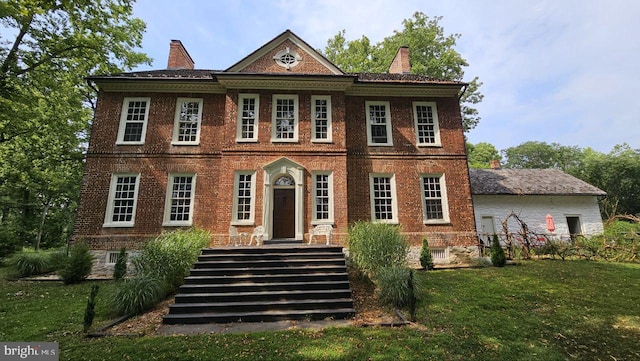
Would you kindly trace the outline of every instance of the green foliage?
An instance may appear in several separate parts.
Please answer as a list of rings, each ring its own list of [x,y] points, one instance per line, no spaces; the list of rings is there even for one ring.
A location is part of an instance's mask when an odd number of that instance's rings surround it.
[[[94,257],[92,256],[88,245],[82,242],[76,242],[71,248],[70,255],[64,268],[59,271],[59,274],[65,284],[75,284],[81,282],[87,278],[91,271],[93,264]]]
[[[411,61],[411,73],[426,75],[437,79],[456,80],[464,80],[464,69],[468,64],[461,54],[455,50],[456,41],[460,38],[460,34],[445,35],[444,29],[439,23],[442,17],[430,17],[421,12],[415,12],[412,18],[403,20],[403,27],[401,31],[397,31],[376,44],[372,45],[366,36],[356,40],[347,41],[344,29],[327,41],[327,45],[324,50],[326,57],[345,72],[363,72],[386,73],[399,47],[409,45]],[[477,77],[470,81],[466,90],[461,99],[462,105],[463,125],[465,132],[475,128],[480,119],[478,111],[472,106],[482,101],[483,95],[479,92],[479,88],[482,84]]]
[[[640,232],[640,223],[633,222],[621,220],[605,223],[604,231],[604,235],[608,238],[624,238],[633,237],[637,236]]]
[[[506,256],[504,251],[500,244],[499,240],[497,235],[494,235],[491,246],[491,260],[492,264],[496,267],[504,267],[506,264]]]
[[[27,277],[49,273],[60,269],[63,267],[66,260],[66,254],[59,250],[39,251],[35,251],[32,249],[24,249],[23,251],[16,253],[7,259],[6,263],[9,268],[11,277]]]
[[[99,288],[99,285],[93,285],[86,305],[83,323],[85,333],[89,331],[89,330],[93,324],[93,321],[95,316],[95,312],[96,300]]]
[[[118,281],[122,279],[126,276],[127,270],[127,257],[126,249],[127,248],[123,247],[121,249],[114,267],[114,273],[113,275],[114,279]]]
[[[162,281],[167,294],[174,292],[183,282],[184,277],[188,275],[191,268],[196,261],[201,252],[202,248],[206,247],[210,240],[210,234],[206,231],[194,229],[187,230],[177,230],[172,232],[164,233],[147,243],[138,255],[132,258],[133,265],[139,275],[149,275]]]
[[[372,279],[376,279],[378,271],[384,267],[404,267],[406,264],[406,260],[408,252],[408,245],[398,226],[381,223],[373,223],[360,221],[352,225],[349,229],[347,240],[349,248],[349,257],[355,267]]]
[[[502,158],[499,153],[495,146],[489,143],[483,142],[474,145],[474,144],[467,142],[466,145],[469,167],[472,168],[482,168],[486,169],[490,167],[491,160],[501,160]]]
[[[431,270],[434,268],[434,264],[430,249],[426,238],[423,238],[422,243],[421,251],[419,259],[422,267],[427,270]]]
[[[413,284],[413,272],[411,269],[404,267],[383,267],[379,270],[376,282],[380,299],[380,300],[385,303],[395,307],[408,307],[413,310],[416,302]]]
[[[144,274],[136,277],[124,279],[123,281],[118,283],[118,287],[113,294],[111,300],[111,305],[117,314],[122,316],[139,314],[150,309],[165,297],[165,290],[164,281],[149,274]]]
[[[555,168],[568,172],[580,166],[584,157],[583,152],[578,146],[563,146],[557,143],[553,143],[549,144],[545,142],[535,141],[528,141],[517,146],[508,148],[502,151],[507,161],[503,165],[504,168],[520,169],[529,168],[536,168],[540,169]]]

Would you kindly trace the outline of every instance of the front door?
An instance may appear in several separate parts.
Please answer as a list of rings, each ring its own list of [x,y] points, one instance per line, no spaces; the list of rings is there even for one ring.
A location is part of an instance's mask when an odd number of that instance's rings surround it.
[[[295,189],[273,189],[273,196],[274,201],[273,206],[273,238],[279,239],[286,238],[295,238]]]

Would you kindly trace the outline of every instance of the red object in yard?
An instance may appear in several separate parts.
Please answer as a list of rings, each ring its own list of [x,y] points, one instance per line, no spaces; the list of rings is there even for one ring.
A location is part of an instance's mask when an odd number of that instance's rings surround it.
[[[552,233],[555,231],[555,226],[553,216],[552,216],[549,214],[547,214],[546,217],[546,226],[548,231]]]

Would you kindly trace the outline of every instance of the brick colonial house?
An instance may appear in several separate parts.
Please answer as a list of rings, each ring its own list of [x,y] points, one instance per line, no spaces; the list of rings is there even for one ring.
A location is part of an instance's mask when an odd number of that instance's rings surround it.
[[[168,69],[89,77],[99,89],[74,238],[87,240],[100,261],[107,263],[120,248],[137,249],[151,236],[181,227],[195,226],[212,233],[211,247],[226,245],[230,225],[250,234],[256,226],[264,226],[264,240],[288,238],[305,241],[312,226],[329,223],[334,229],[332,244],[343,244],[348,226],[359,219],[399,224],[416,251],[423,237],[427,237],[440,262],[458,262],[460,256],[477,252],[477,239],[458,95],[466,86],[463,82],[438,80],[410,73],[409,48],[400,48],[387,74],[346,74],[288,29],[225,71],[199,70],[180,41],[171,40]]]

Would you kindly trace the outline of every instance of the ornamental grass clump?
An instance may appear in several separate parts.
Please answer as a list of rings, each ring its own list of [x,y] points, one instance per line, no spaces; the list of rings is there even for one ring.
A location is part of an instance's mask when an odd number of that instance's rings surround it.
[[[377,278],[379,270],[384,267],[405,267],[409,249],[407,243],[398,226],[380,223],[361,222],[356,223],[350,227],[347,239],[350,260],[356,268],[375,281]]]
[[[118,287],[112,295],[111,300],[112,308],[118,315],[125,316],[140,314],[152,308],[165,297],[163,282],[159,279],[147,274],[136,277],[124,279],[118,283]]]
[[[20,252],[14,254],[5,261],[9,269],[9,276],[18,278],[46,274],[60,269],[65,266],[66,258],[66,253],[58,249],[55,250],[37,251],[27,248]]]

